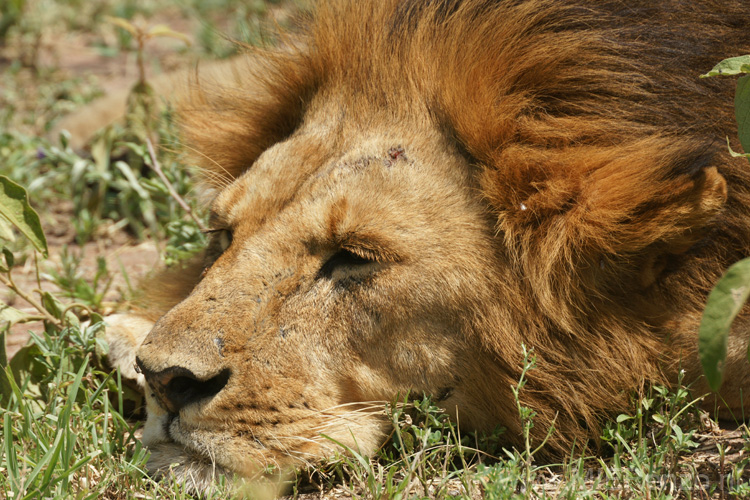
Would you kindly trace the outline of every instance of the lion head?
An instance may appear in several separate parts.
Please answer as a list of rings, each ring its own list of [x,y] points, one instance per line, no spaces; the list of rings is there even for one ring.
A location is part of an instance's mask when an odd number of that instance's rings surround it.
[[[428,393],[467,429],[488,430],[504,425],[509,445],[522,435],[511,389],[522,371],[522,344],[535,350],[537,362],[520,397],[538,413],[533,432],[543,437],[554,424],[550,453],[596,443],[602,417],[626,407],[629,392],[644,382],[671,380],[679,365],[698,378],[695,337],[704,295],[726,264],[748,252],[748,172],[730,163],[719,139],[731,125],[720,120],[729,90],[724,84],[676,77],[665,68],[710,66],[725,46],[691,28],[699,22],[725,34],[721,43],[742,45],[744,33],[719,26],[719,13],[698,4],[674,19],[669,9],[642,2],[641,10],[610,10],[607,2],[453,0],[449,1],[323,1],[300,30],[277,49],[254,52],[233,63],[231,70],[200,78],[179,105],[185,141],[197,152],[211,190],[210,244],[200,265],[159,279],[176,290],[173,303],[151,291],[158,319],[137,352],[137,363],[148,385],[149,415],[143,439],[152,451],[152,471],[177,463],[177,474],[207,478],[215,468],[251,475],[267,466],[312,462],[333,453],[339,444],[371,454],[391,430],[382,408],[398,394]],[[747,369],[735,380],[747,384]]]

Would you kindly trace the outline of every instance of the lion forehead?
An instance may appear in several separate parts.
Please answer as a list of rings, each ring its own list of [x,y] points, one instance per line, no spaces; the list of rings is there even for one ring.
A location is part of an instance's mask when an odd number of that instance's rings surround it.
[[[454,150],[446,139],[434,133],[418,133],[407,127],[391,128],[387,134],[380,131],[388,128],[384,125],[371,132],[363,132],[352,126],[341,127],[336,134],[308,133],[305,127],[287,140],[277,144],[267,150],[239,177],[220,193],[214,205],[214,210],[221,213],[229,226],[240,223],[256,230],[282,212],[294,207],[309,212],[313,205],[332,204],[350,196],[361,205],[377,192],[391,201],[390,207],[396,209],[395,199],[413,199],[430,190],[441,189],[448,199],[460,192],[456,187],[472,182],[466,168],[456,168],[458,162],[465,166],[466,160]],[[380,203],[378,211],[388,210],[388,204]],[[424,178],[434,179],[429,183],[422,182]]]

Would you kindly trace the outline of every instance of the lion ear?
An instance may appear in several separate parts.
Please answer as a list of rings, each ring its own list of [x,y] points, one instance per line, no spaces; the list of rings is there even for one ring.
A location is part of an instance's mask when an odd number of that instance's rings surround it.
[[[716,150],[709,148],[700,149],[665,138],[648,138],[626,145],[607,147],[573,147],[553,150],[522,146],[504,148],[493,160],[493,166],[485,169],[482,181],[483,191],[498,214],[497,228],[511,254],[527,275],[545,283],[570,279],[585,280],[584,287],[598,289],[597,280],[615,277],[605,271],[610,264],[617,264],[622,286],[645,287],[655,282],[669,255],[684,253],[704,237],[727,199],[726,182],[711,162]]]

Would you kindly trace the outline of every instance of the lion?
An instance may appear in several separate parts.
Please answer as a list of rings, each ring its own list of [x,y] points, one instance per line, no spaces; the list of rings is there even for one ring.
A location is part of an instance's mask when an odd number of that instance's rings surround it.
[[[736,134],[731,112],[732,81],[697,78],[724,57],[750,52],[750,10],[739,0],[609,2],[594,0],[321,0],[279,47],[253,50],[223,70],[197,76],[177,101],[183,140],[201,166],[210,196],[210,243],[200,260],[158,276],[146,286],[146,308],[110,320],[111,361],[145,384],[149,410],[142,441],[151,449],[150,471],[157,476],[167,471],[202,489],[217,471],[251,477],[271,464],[283,467],[318,461],[338,452],[338,443],[364,454],[374,453],[392,429],[382,409],[398,395],[427,393],[467,430],[488,431],[502,425],[507,446],[519,445],[522,429],[512,390],[522,373],[525,347],[537,357],[519,398],[537,413],[531,435],[538,443],[554,428],[544,449],[552,456],[578,449],[597,450],[603,421],[628,408],[630,395],[644,384],[674,384],[681,369],[696,395],[708,393],[696,352],[697,330],[708,292],[729,265],[750,254],[750,168],[729,156],[724,138]],[[750,366],[745,359],[749,317],[746,310],[734,325],[722,391],[704,403],[730,416],[749,410]]]

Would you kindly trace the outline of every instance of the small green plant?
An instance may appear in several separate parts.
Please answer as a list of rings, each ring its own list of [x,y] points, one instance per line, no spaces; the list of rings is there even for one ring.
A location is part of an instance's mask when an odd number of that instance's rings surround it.
[[[0,0],[0,46],[4,45],[5,39],[8,32],[11,27],[18,22],[23,12],[25,4],[25,0]]]
[[[620,415],[606,426],[603,435],[603,441],[611,448],[613,455],[608,463],[600,459],[601,472],[599,476],[603,487],[614,489],[618,488],[636,493],[638,497],[658,497],[666,491],[685,489],[692,491],[700,486],[698,472],[684,467],[680,459],[697,447],[696,435],[701,429],[701,416],[696,407],[698,400],[691,399],[689,391],[683,385],[684,372],[680,371],[675,390],[660,386],[653,386],[633,400],[634,413]]]
[[[104,298],[110,287],[114,278],[107,268],[106,258],[98,256],[96,260],[96,270],[90,279],[85,278],[80,271],[82,253],[76,254],[72,253],[68,247],[64,247],[60,253],[61,265],[61,270],[51,269],[50,274],[53,282],[59,286],[64,296],[76,300],[86,307],[101,311]]]
[[[125,229],[139,239],[149,236],[168,239],[167,245],[171,248],[170,260],[174,261],[194,251],[206,240],[200,232],[202,221],[195,213],[195,200],[190,205],[182,198],[194,188],[190,170],[180,163],[175,155],[165,153],[159,163],[155,151],[149,152],[146,144],[124,141],[126,133],[111,127],[92,146],[92,158],[82,157],[70,149],[64,141],[61,147],[45,145],[38,155],[19,159],[32,161],[33,170],[38,172],[34,179],[29,179],[33,195],[43,199],[55,196],[70,199],[74,216],[71,221],[76,233],[77,243],[82,244],[96,237],[104,224],[104,229],[111,231]],[[171,122],[161,122],[158,133],[167,140],[172,140]],[[182,242],[189,243],[190,248],[178,248]],[[184,214],[191,216],[191,221],[181,221]],[[187,225],[195,225],[196,231],[188,230]],[[168,230],[165,223],[176,223]]]
[[[391,422],[392,429],[391,436],[374,457],[365,456],[353,448],[332,440],[341,447],[343,454],[321,465],[306,471],[307,477],[316,477],[315,481],[331,487],[337,482],[343,483],[352,494],[357,496],[364,495],[369,498],[410,498],[416,497],[444,498],[456,495],[461,498],[470,497],[478,491],[478,485],[474,479],[476,467],[487,461],[493,462],[498,459],[490,451],[498,450],[504,429],[499,427],[492,433],[461,433],[458,424],[453,422],[443,409],[427,395],[416,398],[407,395],[395,399],[386,405],[385,413]]]
[[[18,230],[34,247],[38,251],[44,255],[48,252],[46,239],[37,213],[30,205],[28,201],[28,195],[25,189],[4,176],[0,176],[0,223],[3,229],[0,239],[0,250],[3,255],[3,261],[0,265],[0,282],[34,307],[41,315],[31,315],[6,305],[2,305],[0,309],[0,322],[6,330],[13,324],[44,319],[56,324],[60,319],[51,314],[44,305],[26,293],[17,286],[13,278],[12,270],[15,263],[15,257],[6,244],[15,239],[13,229]],[[0,360],[7,362],[5,343],[5,332],[2,332],[0,346]]]
[[[107,21],[121,28],[131,35],[136,44],[135,50],[138,72],[138,80],[131,90],[128,99],[126,118],[128,129],[142,142],[150,138],[155,128],[155,120],[157,105],[157,97],[151,85],[147,82],[145,66],[145,46],[148,41],[156,38],[165,37],[177,38],[189,46],[191,42],[188,36],[173,30],[163,23],[148,28],[138,23],[132,22],[126,19],[117,17],[106,17]]]
[[[704,372],[710,387],[716,392],[721,385],[727,352],[728,338],[732,324],[750,295],[750,259],[744,259],[730,267],[709,296],[700,326],[699,337],[699,353]],[[732,156],[750,158],[750,73],[750,55],[726,59],[718,64],[703,77],[746,75],[738,78],[735,99],[735,113],[740,141],[745,153],[741,154],[730,150]],[[750,349],[747,357],[750,362]]]
[[[531,430],[533,429],[536,412],[532,409],[521,404],[521,393],[527,382],[527,376],[528,372],[536,368],[536,357],[532,350],[527,350],[526,346],[522,344],[521,348],[524,356],[523,363],[522,372],[517,385],[511,388],[513,392],[516,406],[521,422],[524,441],[524,448],[520,455],[523,462],[524,479],[527,486],[531,484],[533,477],[533,457],[545,444],[554,431],[554,425],[548,429],[544,440],[536,448],[532,449]]]
[[[534,427],[536,412],[522,403],[522,393],[527,383],[528,373],[536,368],[536,355],[522,343],[521,348],[523,356],[523,362],[519,379],[516,385],[511,387],[517,412],[521,423],[523,444],[523,449],[502,449],[503,463],[487,466],[480,464],[478,470],[479,476],[487,482],[487,488],[485,492],[487,498],[530,498],[533,494],[534,486],[539,480],[542,474],[550,469],[547,465],[534,465],[534,458],[545,445],[555,431],[554,424],[548,428],[545,437],[542,442],[537,444],[533,442],[531,432]]]

